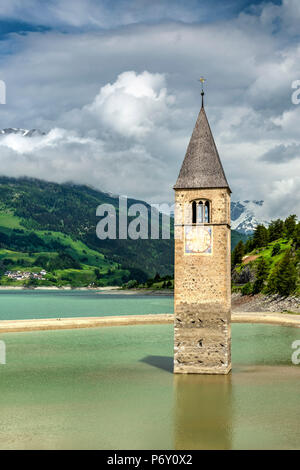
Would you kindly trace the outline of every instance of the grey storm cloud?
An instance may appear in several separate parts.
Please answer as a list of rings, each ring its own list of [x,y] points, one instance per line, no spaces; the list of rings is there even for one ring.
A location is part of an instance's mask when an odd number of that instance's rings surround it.
[[[261,156],[261,160],[275,164],[288,162],[292,160],[300,158],[300,144],[294,144],[286,145],[280,144],[271,149]]]
[[[83,28],[87,29],[100,28],[106,29],[123,25],[139,23],[159,22],[169,20],[173,20],[188,23],[192,23],[218,17],[229,16],[243,8],[249,0],[238,0],[234,3],[221,0],[210,0],[210,3],[198,0],[150,0],[66,0],[26,0],[26,2],[19,0],[2,0],[0,6],[0,17],[18,20],[51,27]]]
[[[197,80],[201,74],[207,77],[205,102],[207,113],[233,194],[234,199],[265,199],[267,216],[275,217],[278,212],[278,200],[285,201],[284,212],[300,212],[300,196],[297,190],[300,159],[291,157],[291,149],[300,145],[299,127],[300,107],[291,103],[292,82],[300,78],[300,50],[295,27],[300,18],[300,10],[294,0],[285,0],[282,5],[267,4],[255,13],[244,13],[229,19],[204,23],[165,22],[146,24],[135,17],[136,23],[112,29],[61,33],[57,31],[32,32],[25,35],[11,35],[0,42],[1,64],[0,79],[5,80],[7,87],[7,104],[1,107],[0,127],[38,128],[47,134],[28,139],[18,136],[0,137],[0,157],[1,171],[10,176],[32,176],[60,182],[67,181],[90,184],[100,189],[160,203],[174,200],[172,191],[200,106],[200,86]],[[77,0],[72,11],[67,9],[68,2],[58,2],[65,8],[62,17],[66,22],[67,12],[80,22],[79,7],[83,3]],[[85,17],[94,12],[90,1],[84,13]],[[270,165],[269,156],[273,153],[273,161],[280,158],[280,165]],[[275,29],[278,16],[284,27]],[[0,8],[0,14],[4,15],[4,4],[14,6],[4,2]],[[16,7],[21,8],[22,2],[15,2]],[[51,9],[56,2],[47,2]],[[183,8],[183,2],[177,2],[178,7]],[[55,7],[51,14],[59,15]]]
[[[0,7],[0,17],[9,18],[13,18],[23,22],[26,21],[31,23],[53,27],[85,28],[86,29],[101,28],[106,29],[114,27],[142,22],[152,22],[166,20],[176,20],[186,22],[193,22],[207,17],[211,9],[204,3],[197,0],[189,0],[189,2],[182,0],[116,0],[112,1],[108,0],[46,0],[26,0],[26,2],[18,0],[2,0]],[[214,0],[221,7],[222,0]],[[221,8],[222,12],[226,9]]]

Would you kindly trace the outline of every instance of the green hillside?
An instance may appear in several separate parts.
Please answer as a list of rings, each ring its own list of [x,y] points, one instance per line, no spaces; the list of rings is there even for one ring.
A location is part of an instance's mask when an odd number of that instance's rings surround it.
[[[239,242],[236,246],[232,254],[232,272],[233,290],[240,291],[244,294],[255,294],[259,293],[270,294],[279,294],[283,296],[294,295],[300,295],[300,224],[295,215],[291,215],[284,221],[279,219],[272,221],[268,228],[261,225],[258,226],[252,238],[245,243]]]
[[[96,226],[100,219],[96,215],[96,209],[100,204],[107,203],[114,205],[118,218],[118,198],[85,186],[69,184],[57,184],[33,179],[23,178],[19,179],[0,177],[0,281],[2,285],[89,286],[121,285],[132,279],[142,283],[159,272],[161,276],[173,276],[173,240],[140,240],[100,240],[96,235]],[[241,238],[245,241],[246,237],[232,231],[232,245],[235,246]],[[128,199],[128,206],[142,201]],[[41,279],[39,274],[42,270],[47,271]],[[18,279],[26,272],[26,278]],[[150,205],[146,206],[150,212]]]

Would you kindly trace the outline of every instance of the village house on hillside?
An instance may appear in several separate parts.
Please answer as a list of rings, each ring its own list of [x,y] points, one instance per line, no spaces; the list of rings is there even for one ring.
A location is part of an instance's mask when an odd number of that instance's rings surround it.
[[[3,274],[11,279],[18,280],[36,279],[39,280],[45,280],[45,275],[48,273],[44,270],[42,270],[38,273],[27,272],[17,271],[7,271]]]

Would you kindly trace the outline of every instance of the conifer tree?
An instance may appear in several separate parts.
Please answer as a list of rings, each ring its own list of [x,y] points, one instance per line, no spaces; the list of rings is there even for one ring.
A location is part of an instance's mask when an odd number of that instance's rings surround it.
[[[284,222],[280,219],[276,219],[278,220],[271,221],[270,226],[269,224],[268,231],[269,241],[271,242],[283,237],[284,235]]]
[[[253,242],[251,238],[248,238],[244,245],[244,250],[245,254],[251,252],[253,248]]]
[[[244,245],[242,241],[242,239],[236,246],[232,254],[232,262],[233,266],[238,265],[236,264],[241,264],[244,254]]]
[[[297,272],[295,264],[295,260],[293,259],[291,250],[288,250],[280,262],[276,267],[270,277],[267,288],[269,292],[278,293],[283,296],[287,296],[291,294],[295,291],[297,284]]]
[[[99,269],[97,268],[95,268],[94,271],[95,276],[98,281],[101,277],[101,274]]]
[[[295,214],[287,217],[284,223],[284,228],[287,238],[292,238],[294,234],[296,228],[297,222],[297,217]]]
[[[265,246],[268,242],[268,231],[265,226],[261,225],[258,225],[255,230],[253,238],[253,246],[256,248]]]
[[[268,264],[264,257],[260,257],[257,267],[256,274],[256,279],[253,286],[253,293],[255,294],[261,292],[264,287],[265,281],[267,280],[269,268],[268,270]]]
[[[281,249],[280,243],[276,243],[273,247],[271,257],[272,255],[272,257],[277,255],[277,253],[278,255]]]
[[[300,222],[298,222],[295,229],[293,239],[293,243],[295,247],[295,248],[298,252],[300,248]]]

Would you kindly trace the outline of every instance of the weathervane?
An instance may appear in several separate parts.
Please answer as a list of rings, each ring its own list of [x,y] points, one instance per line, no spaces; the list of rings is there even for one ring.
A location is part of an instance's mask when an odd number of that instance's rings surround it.
[[[201,93],[202,99],[202,108],[204,105],[204,91],[203,86],[206,80],[204,77],[200,77],[199,81],[201,82],[202,89]]]

